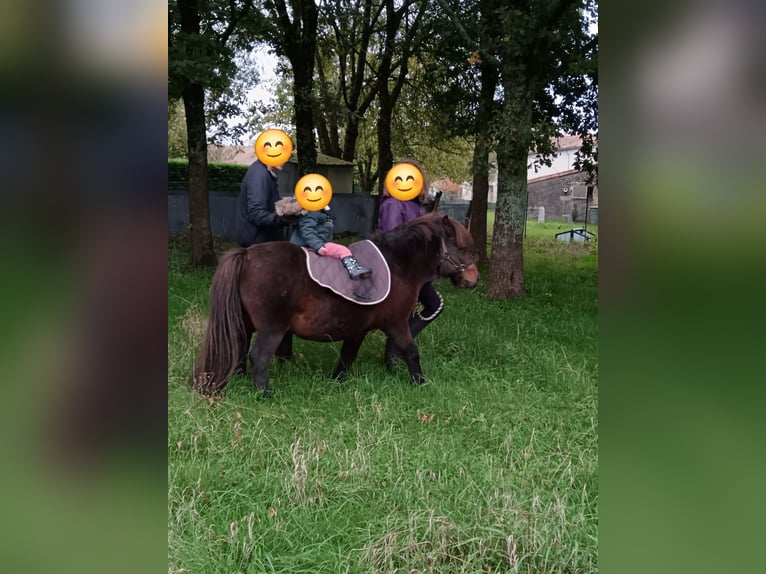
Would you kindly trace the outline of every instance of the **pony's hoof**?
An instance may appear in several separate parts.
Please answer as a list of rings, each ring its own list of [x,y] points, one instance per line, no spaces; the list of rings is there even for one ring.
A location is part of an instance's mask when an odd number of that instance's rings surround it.
[[[388,370],[395,370],[397,363],[401,362],[402,360],[401,356],[396,354],[387,354],[384,358],[385,365]]]
[[[331,374],[331,378],[336,381],[336,382],[341,383],[345,381],[347,375],[347,371],[346,370],[342,370],[340,371],[335,371]]]
[[[397,362],[403,361],[403,357],[401,351],[395,347],[389,338],[386,343],[384,354],[384,361],[387,369],[392,370],[395,368]]]
[[[233,373],[233,376],[246,376],[247,374],[247,370],[246,365],[241,365],[237,366]]]
[[[411,378],[411,383],[417,385],[421,385],[425,383],[426,382],[426,378],[425,377],[422,373],[414,374]]]
[[[270,400],[272,397],[271,393],[269,389],[255,389],[256,393],[256,395],[260,395],[261,398],[265,400]]]

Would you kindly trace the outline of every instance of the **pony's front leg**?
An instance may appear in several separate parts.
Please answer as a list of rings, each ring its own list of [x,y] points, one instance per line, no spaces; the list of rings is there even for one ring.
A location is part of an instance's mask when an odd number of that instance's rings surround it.
[[[419,352],[415,343],[408,329],[405,333],[388,333],[389,339],[401,353],[401,355],[405,362],[409,371],[411,382],[417,384],[422,384],[425,380],[421,367],[419,357]]]
[[[360,337],[345,339],[341,349],[340,359],[332,373],[332,378],[339,380],[343,380],[347,371],[351,366],[355,360],[362,343],[367,333],[363,333]]]
[[[268,382],[268,370],[271,359],[282,340],[282,334],[278,333],[268,333],[261,331],[257,334],[255,343],[250,352],[250,358],[253,371],[254,391],[263,391],[263,398],[270,398],[271,395]]]

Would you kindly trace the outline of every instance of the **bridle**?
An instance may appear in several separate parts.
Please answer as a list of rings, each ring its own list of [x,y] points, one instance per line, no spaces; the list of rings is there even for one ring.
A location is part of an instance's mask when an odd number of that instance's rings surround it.
[[[442,249],[442,253],[440,262],[440,266],[445,262],[449,263],[457,272],[461,272],[465,270],[467,266],[465,263],[457,262],[449,252],[447,248],[446,244],[443,238],[441,239]]]

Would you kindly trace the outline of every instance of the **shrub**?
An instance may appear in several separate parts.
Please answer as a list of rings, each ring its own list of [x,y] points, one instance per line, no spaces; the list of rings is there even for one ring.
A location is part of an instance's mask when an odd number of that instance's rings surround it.
[[[238,193],[241,182],[249,166],[232,164],[218,163],[208,163],[208,186],[211,191],[229,192]],[[188,172],[188,161],[184,159],[168,159],[168,183],[170,188],[177,190],[187,190]]]

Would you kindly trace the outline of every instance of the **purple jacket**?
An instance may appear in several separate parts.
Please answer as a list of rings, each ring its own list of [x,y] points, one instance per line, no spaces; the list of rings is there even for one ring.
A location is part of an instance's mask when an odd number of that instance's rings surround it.
[[[390,196],[386,196],[381,202],[379,207],[378,222],[378,229],[383,232],[388,231],[425,214],[425,208],[415,199],[407,201],[398,200]]]

